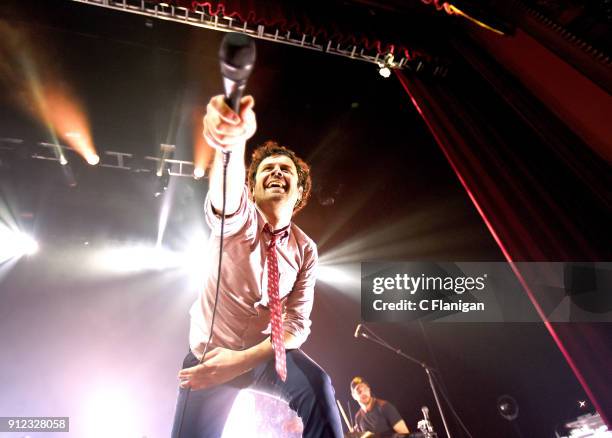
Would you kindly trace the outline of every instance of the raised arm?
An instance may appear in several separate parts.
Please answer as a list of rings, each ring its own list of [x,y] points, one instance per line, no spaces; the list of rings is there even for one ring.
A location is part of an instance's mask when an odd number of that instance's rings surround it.
[[[206,143],[215,150],[215,154],[209,178],[209,196],[215,212],[220,214],[222,210],[223,194],[223,152],[231,152],[231,158],[228,165],[227,172],[226,207],[225,212],[226,216],[234,214],[240,206],[240,200],[245,182],[245,151],[246,141],[256,132],[256,119],[253,110],[254,100],[250,95],[241,99],[241,106],[239,114],[234,113],[224,102],[224,96],[219,95],[212,98],[208,104],[206,114],[204,118],[204,129],[203,133]]]

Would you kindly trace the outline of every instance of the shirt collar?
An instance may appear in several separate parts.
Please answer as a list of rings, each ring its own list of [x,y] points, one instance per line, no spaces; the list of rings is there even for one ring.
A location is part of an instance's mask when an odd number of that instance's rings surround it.
[[[279,230],[270,231],[272,227],[269,223],[263,221],[263,225],[261,227],[260,232],[266,240],[270,240],[272,235],[277,236],[277,243],[282,243],[286,242],[289,237],[289,234],[291,230],[291,223],[290,223],[282,228],[277,229]]]
[[[263,223],[261,230],[261,233],[267,238],[265,239],[270,239],[271,235],[277,236],[277,242],[281,243],[286,241],[288,238],[290,233],[291,223],[284,227],[273,231],[271,231],[271,225],[267,223]]]

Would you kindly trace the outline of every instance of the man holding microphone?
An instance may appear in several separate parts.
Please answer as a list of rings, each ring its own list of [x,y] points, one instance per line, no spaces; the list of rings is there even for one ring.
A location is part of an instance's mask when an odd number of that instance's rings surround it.
[[[225,218],[219,294],[216,298],[217,263],[211,262],[203,290],[191,309],[190,350],[179,373],[180,389],[172,434],[173,438],[219,438],[233,402],[241,388],[250,388],[282,397],[300,417],[304,425],[303,436],[309,438],[339,438],[343,436],[330,379],[323,369],[299,349],[310,333],[310,313],[313,307],[317,245],[292,222],[292,217],[307,203],[311,188],[310,169],[294,152],[273,142],[267,142],[254,151],[249,169],[244,167],[246,142],[257,131],[253,97],[241,98],[238,114],[231,110],[220,95],[210,99],[204,119],[204,136],[208,145],[215,150],[205,207],[206,220],[211,229],[210,255],[218,255],[221,238],[221,213],[225,202]],[[223,165],[225,152],[232,152],[228,163],[225,200],[223,190]],[[211,325],[215,304],[217,309],[211,336]],[[210,336],[206,356],[202,357]]]

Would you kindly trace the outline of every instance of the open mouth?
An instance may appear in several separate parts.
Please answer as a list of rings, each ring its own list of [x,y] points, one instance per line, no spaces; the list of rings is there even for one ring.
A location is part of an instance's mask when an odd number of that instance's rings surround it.
[[[286,190],[286,186],[283,182],[278,180],[276,180],[269,182],[266,186],[267,189],[280,189],[284,191]]]

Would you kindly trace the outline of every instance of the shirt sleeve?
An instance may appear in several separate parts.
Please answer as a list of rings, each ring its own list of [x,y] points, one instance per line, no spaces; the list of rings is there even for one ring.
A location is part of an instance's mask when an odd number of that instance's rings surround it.
[[[310,319],[310,314],[312,310],[314,298],[314,288],[316,281],[316,268],[318,260],[318,255],[316,246],[313,241],[305,249],[304,261],[303,265],[299,272],[295,283],[292,290],[287,297],[283,327],[285,331],[291,333],[296,339],[299,347],[303,344],[310,333],[311,320]]]
[[[253,203],[249,200],[246,186],[244,186],[238,211],[230,216],[226,216],[224,226],[224,237],[230,236],[235,234],[242,229],[249,220],[249,219],[253,220],[255,214],[255,208]],[[217,237],[221,236],[221,215],[215,213],[210,196],[208,193],[205,200],[204,208],[206,221],[211,230],[211,234]]]
[[[392,429],[394,425],[398,422],[402,420],[402,418],[398,411],[394,405],[386,401],[381,407],[381,409],[391,429]]]

